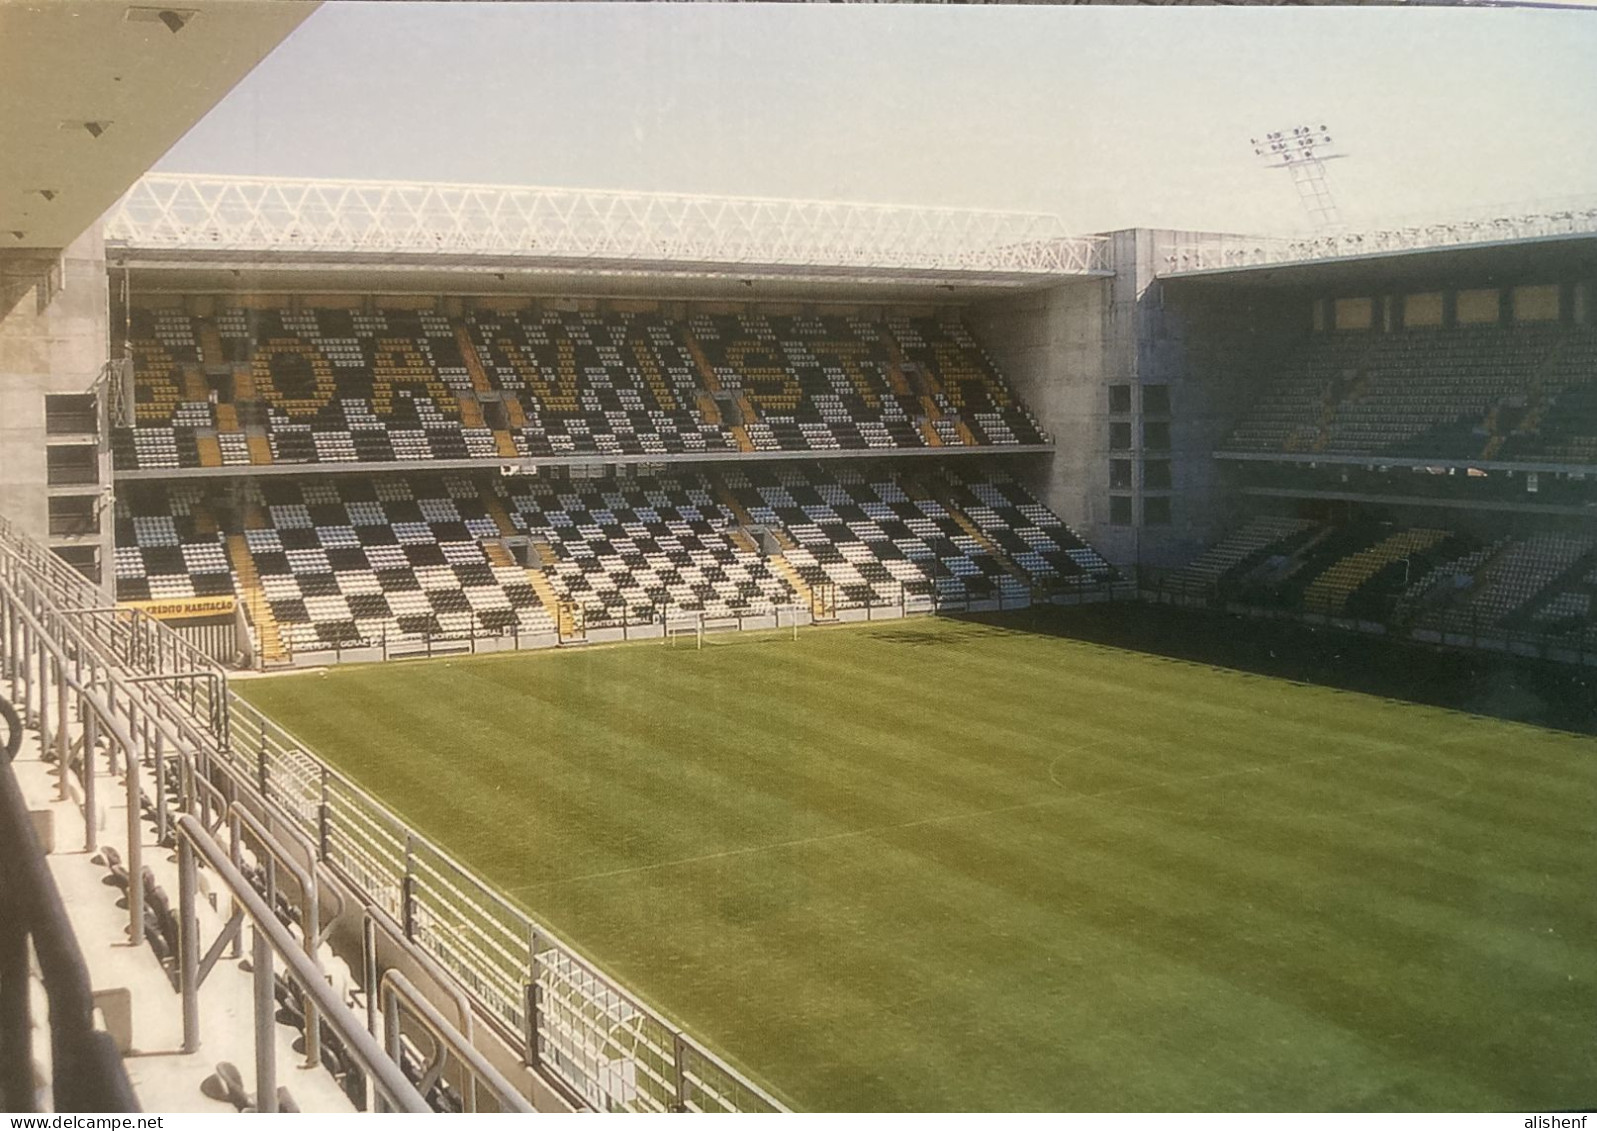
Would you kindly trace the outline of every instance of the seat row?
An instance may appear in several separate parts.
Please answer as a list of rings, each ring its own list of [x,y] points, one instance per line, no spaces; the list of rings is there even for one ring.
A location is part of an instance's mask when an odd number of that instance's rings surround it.
[[[795,605],[820,613],[869,605],[1028,599],[1039,590],[1097,586],[1114,579],[1112,568],[1016,482],[996,470],[911,478],[890,465],[825,469],[760,464],[719,474],[695,471],[595,479],[550,475],[511,478],[465,473],[254,478],[223,489],[206,483],[125,484],[119,503],[115,576],[120,600],[237,594],[258,624],[268,618],[287,651],[306,651],[417,634],[552,633],[557,629],[698,613],[713,619],[752,616]]]
[[[1597,632],[1592,600],[1597,594],[1597,533],[1559,531],[1500,536],[1487,541],[1463,532],[1362,521],[1332,528],[1302,520],[1268,516],[1253,519],[1217,543],[1174,577],[1174,582],[1231,600],[1308,612],[1377,620],[1392,619],[1444,628],[1570,630]]]
[[[1232,430],[1221,450],[1448,459],[1482,459],[1587,463],[1597,454],[1597,332],[1588,326],[1533,325],[1417,329],[1385,334],[1319,334],[1306,339],[1287,358]]]
[[[676,319],[658,313],[476,310],[456,320],[431,311],[306,308],[294,310],[229,310],[209,319],[170,310],[138,310],[131,315],[136,401],[134,422],[114,438],[119,469],[165,469],[250,463],[333,463],[587,455],[666,455],[726,451],[813,451],[1039,444],[1048,440],[966,326],[947,318],[873,320],[839,315],[700,314]]]

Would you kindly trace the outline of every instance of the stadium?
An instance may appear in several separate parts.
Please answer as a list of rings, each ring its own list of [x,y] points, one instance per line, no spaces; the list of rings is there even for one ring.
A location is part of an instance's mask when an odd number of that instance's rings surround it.
[[[1145,226],[1081,232],[1048,211],[495,184],[178,172],[151,167],[317,6],[189,0],[183,9],[80,2],[0,8],[9,40],[28,43],[0,119],[29,158],[0,177],[0,675],[10,766],[0,783],[0,989],[0,1103],[7,1111],[1570,1110],[1590,1108],[1597,984],[1591,894],[1597,875],[1597,206],[1581,199],[1363,229],[1328,223],[1325,126],[1266,139],[1319,226],[1284,238]]]

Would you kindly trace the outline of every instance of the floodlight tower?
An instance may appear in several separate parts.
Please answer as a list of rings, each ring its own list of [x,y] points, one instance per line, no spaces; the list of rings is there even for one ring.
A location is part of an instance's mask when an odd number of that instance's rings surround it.
[[[1299,125],[1251,139],[1255,154],[1267,167],[1287,170],[1298,193],[1299,199],[1317,228],[1332,231],[1341,225],[1340,215],[1328,182],[1325,161],[1346,157],[1346,153],[1332,151],[1333,140],[1327,126]]]

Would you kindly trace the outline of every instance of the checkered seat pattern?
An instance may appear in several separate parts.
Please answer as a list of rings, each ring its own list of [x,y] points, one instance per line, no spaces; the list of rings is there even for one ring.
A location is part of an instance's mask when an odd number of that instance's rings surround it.
[[[114,568],[115,591],[118,601],[167,600],[235,594],[235,586],[231,566],[222,539],[214,529],[203,533],[197,528],[196,509],[202,502],[205,487],[199,484],[129,484],[120,492],[116,506]]]
[[[591,483],[578,480],[519,484],[510,496],[513,519],[550,561],[546,571],[560,596],[595,617],[611,620],[676,611],[699,611],[712,618],[761,613],[794,602],[790,588],[752,548],[741,547],[729,536],[734,516],[714,500],[708,483],[696,475]]]
[[[1046,444],[1049,439],[1031,413],[1020,402],[989,355],[961,321],[942,318],[893,317],[886,323],[905,360],[933,377],[941,390],[932,397],[946,417],[957,417],[978,445],[991,446]],[[932,422],[945,446],[956,446],[968,443],[950,418]]]
[[[897,603],[903,597],[935,595],[942,601],[988,600],[1003,593],[1008,571],[942,504],[886,468],[826,470],[820,466],[736,469],[726,473],[727,484],[755,522],[784,526],[796,544],[785,556],[809,585],[835,585],[839,607]]]
[[[264,427],[275,463],[327,463],[489,459],[498,454],[491,428],[464,425],[456,394],[472,384],[450,320],[432,311],[308,309],[258,312],[229,311],[218,320],[218,331],[229,355],[249,357],[256,401],[240,405],[240,423]]]
[[[214,408],[207,397],[197,397],[196,382],[188,378],[204,365],[192,318],[180,310],[139,310],[130,313],[130,337],[134,374],[134,427],[116,427],[112,434],[113,465],[118,471],[149,469],[167,470],[202,466],[196,435],[199,430],[215,428]]]
[[[515,630],[552,632],[552,621],[521,569],[490,564],[481,541],[499,537],[498,525],[486,514],[477,485],[463,476],[418,476],[352,480],[266,481],[259,487],[269,526],[244,531],[267,600],[289,647],[302,651],[418,633],[459,636]]]
[[[527,420],[514,436],[519,452],[529,456],[588,454],[613,455],[679,455],[737,449],[735,439],[724,425],[707,421],[699,406],[701,388],[693,360],[674,325],[661,317],[623,313],[602,314],[550,311],[535,315],[474,312],[467,321],[475,347],[492,381],[503,391],[515,393]]]
[[[864,319],[833,315],[771,316],[756,314],[703,314],[693,316],[687,325],[709,361],[723,390],[744,395],[759,415],[745,425],[756,450],[791,451],[864,450],[921,447],[926,443],[915,423],[924,412],[915,396],[895,393],[889,377],[891,359],[877,324]]]
[[[979,476],[966,476],[953,468],[944,472],[963,514],[1017,567],[1029,577],[1032,586],[1045,589],[1100,584],[1114,580],[1117,575],[1112,566],[1065,523],[1037,501],[1022,484],[998,470],[985,471]]]

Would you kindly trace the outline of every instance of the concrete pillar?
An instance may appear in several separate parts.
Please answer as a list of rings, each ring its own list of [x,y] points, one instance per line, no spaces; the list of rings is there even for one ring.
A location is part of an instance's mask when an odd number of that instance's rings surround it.
[[[98,442],[99,485],[50,488],[47,481],[46,396],[54,393],[86,393],[95,383],[108,357],[109,308],[106,263],[100,228],[97,224],[58,255],[31,251],[0,258],[0,454],[0,511],[19,522],[27,532],[58,546],[78,545],[98,548],[103,582],[109,584],[113,515],[109,506],[110,456],[103,436],[81,435],[76,440]],[[99,535],[52,539],[49,534],[49,499],[52,494],[103,495]]]

